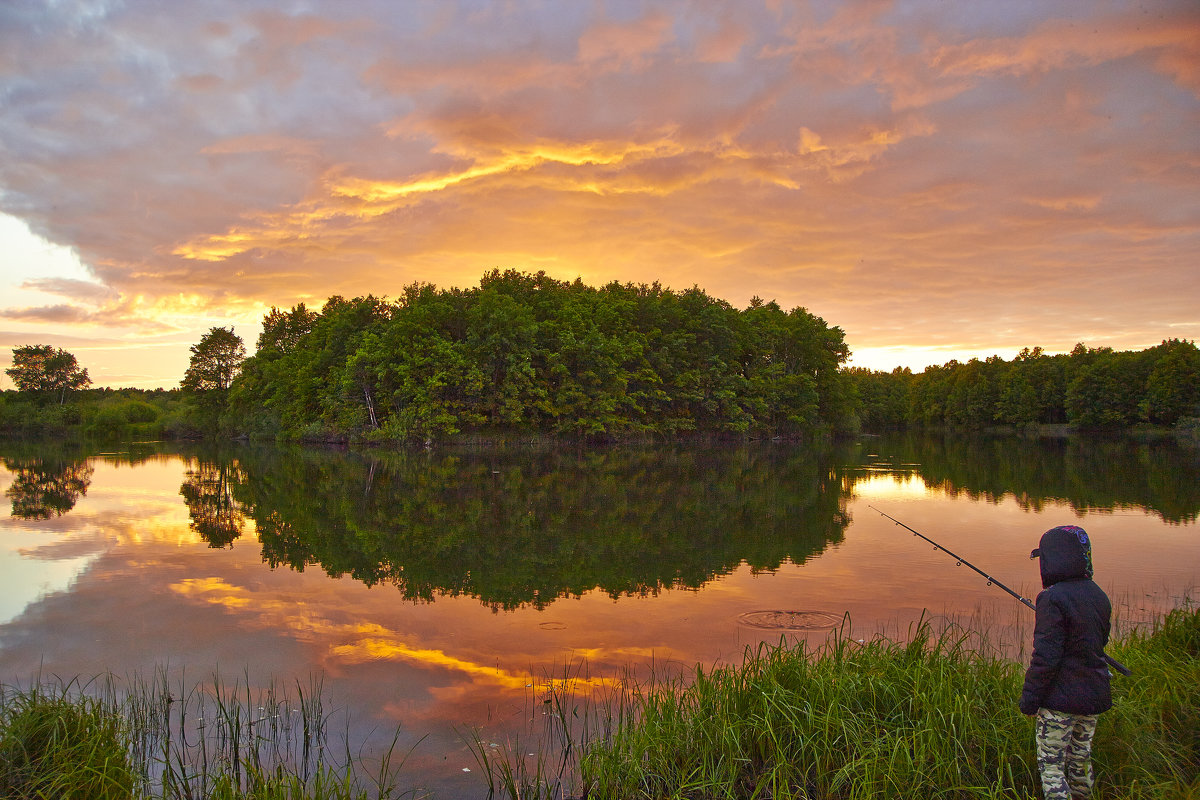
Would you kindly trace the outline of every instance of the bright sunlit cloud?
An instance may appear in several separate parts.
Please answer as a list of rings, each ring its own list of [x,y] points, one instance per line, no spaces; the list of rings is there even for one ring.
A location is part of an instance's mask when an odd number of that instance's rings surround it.
[[[70,247],[55,244],[33,232],[24,220],[8,214],[0,213],[0,283],[6,307],[54,303],[64,295],[78,295],[88,297],[105,297],[109,292],[108,288],[96,282],[81,260],[78,253]]]

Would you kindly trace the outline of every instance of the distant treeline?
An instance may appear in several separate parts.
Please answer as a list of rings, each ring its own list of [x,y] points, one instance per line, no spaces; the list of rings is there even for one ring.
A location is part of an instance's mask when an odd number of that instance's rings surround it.
[[[680,293],[654,285],[609,284],[601,288],[521,272],[495,270],[483,276],[479,288],[439,290],[430,285],[409,285],[398,300],[330,298],[319,313],[300,306],[267,314],[257,348],[230,386],[221,425],[250,435],[291,439],[421,440],[477,431],[532,431],[579,436],[704,432],[790,436],[851,427],[855,405],[848,377],[838,369],[849,355],[842,331],[801,308],[785,311],[774,303],[755,300],[742,311],[695,288]]]
[[[65,403],[41,392],[23,391],[6,391],[0,394],[0,435],[54,438],[92,437],[102,439],[116,437],[135,440],[199,438],[206,433],[196,417],[196,409],[192,399],[179,389],[163,390],[96,388],[69,392]]]
[[[857,409],[865,429],[925,425],[947,425],[977,427],[1000,425],[1068,424],[1083,429],[1124,429],[1144,423],[1169,426],[1200,422],[1200,354],[1194,342],[1173,339],[1146,350],[1117,352],[1109,348],[1088,348],[1079,343],[1070,354],[1047,355],[1039,348],[1024,350],[1010,362],[997,357],[960,363],[955,361],[917,373],[902,368],[889,373],[850,368],[857,398]]]
[[[140,438],[245,437],[294,441],[423,442],[459,435],[529,433],[585,438],[696,433],[753,437],[791,437],[923,426],[987,427],[1066,424],[1081,429],[1125,429],[1141,424],[1172,426],[1200,438],[1200,353],[1193,342],[1174,339],[1140,352],[1077,346],[1069,355],[1027,349],[1011,361],[995,358],[887,373],[843,366],[849,354],[842,330],[798,307],[789,311],[756,298],[742,310],[697,288],[679,292],[655,285],[611,283],[599,288],[537,274],[492,270],[472,289],[442,289],[414,283],[397,299],[331,297],[319,312],[302,305],[269,311],[252,357],[232,328],[214,328],[196,345],[179,390],[87,389],[90,379],[71,354],[42,344],[16,348],[10,375],[21,391],[0,393],[0,433],[44,436],[89,435]]]

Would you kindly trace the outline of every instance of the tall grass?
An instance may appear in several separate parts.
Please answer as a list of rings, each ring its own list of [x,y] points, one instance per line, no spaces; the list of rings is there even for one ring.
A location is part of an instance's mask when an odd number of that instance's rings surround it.
[[[634,699],[635,714],[627,715],[611,740],[590,747],[580,766],[591,796],[656,798],[1003,797],[1006,786],[1033,787],[1037,778],[1025,719],[1014,704],[1019,678],[1017,664],[979,656],[972,634],[952,628],[934,638],[927,622],[921,622],[904,645],[881,638],[859,644],[844,629],[811,654],[803,643],[793,647],[760,646],[747,654],[741,666],[696,671],[688,686],[653,685]]]
[[[1133,670],[1133,677],[1114,679],[1114,709],[1102,716],[1096,744],[1096,758],[1102,787],[1114,788],[1104,796],[1139,798],[1200,798],[1200,607],[1194,606],[1170,611],[1151,631],[1135,630],[1111,652]]]
[[[597,798],[1040,798],[1032,725],[1015,707],[1023,676],[1021,664],[996,656],[981,635],[953,627],[935,636],[923,620],[904,644],[880,638],[859,644],[842,630],[821,648],[759,646],[738,666],[696,671],[688,683],[653,684],[637,691],[611,737],[590,743],[581,756],[580,778],[585,796]],[[1169,613],[1152,632],[1133,633],[1113,651],[1134,670],[1133,678],[1114,678],[1115,708],[1102,716],[1094,756],[1098,798],[1200,798],[1200,609],[1184,608]]]
[[[120,718],[95,699],[74,694],[69,686],[51,687],[36,686],[25,692],[0,691],[0,797],[16,800],[55,798],[66,800],[124,800],[132,795],[135,778],[134,766],[125,746]]]
[[[227,684],[215,675],[210,685],[187,684],[182,678],[173,689],[161,669],[147,680],[136,677],[124,682],[111,676],[85,684],[35,680],[29,688],[0,686],[0,798],[103,800],[136,797],[169,800],[361,800],[414,796],[416,792],[399,788],[398,775],[404,759],[395,759],[396,738],[371,769],[351,749],[348,734],[339,748],[332,744],[329,728],[332,715],[324,709],[322,684],[315,678],[306,686],[297,682],[294,693],[274,685],[252,691],[249,680]]]
[[[536,757],[517,748],[478,749],[490,771],[492,792],[503,797],[559,800],[570,797],[662,800],[723,798],[789,800],[873,798],[1041,798],[1032,722],[1016,708],[1024,672],[1022,663],[1004,654],[1010,648],[951,622],[939,633],[923,618],[901,642],[881,636],[866,642],[853,639],[847,623],[819,648],[800,643],[748,649],[742,663],[626,684],[624,693],[601,704],[563,692],[548,698],[555,735],[573,740],[553,744],[562,761]],[[1149,627],[1134,627],[1109,651],[1135,670],[1132,678],[1114,677],[1114,708],[1102,715],[1095,748],[1096,799],[1175,800],[1200,797],[1200,610],[1187,601]]]
[[[510,734],[496,742],[476,728],[463,737],[474,756],[487,784],[488,797],[512,798],[516,800],[565,800],[570,789],[576,782],[581,748],[591,742],[608,739],[614,732],[614,713],[625,706],[619,682],[591,680],[585,661],[565,666],[561,675],[546,675],[539,684],[531,682],[525,705],[525,712],[530,722],[526,739],[519,734]],[[588,684],[587,691],[579,691],[582,684]],[[606,686],[610,691],[598,690],[597,686]]]

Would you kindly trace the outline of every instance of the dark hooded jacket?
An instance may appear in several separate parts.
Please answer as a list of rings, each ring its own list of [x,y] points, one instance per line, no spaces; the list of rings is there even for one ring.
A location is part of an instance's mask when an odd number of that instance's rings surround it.
[[[1092,579],[1091,544],[1084,529],[1074,526],[1060,526],[1046,532],[1041,539],[1038,553],[1044,590],[1037,596],[1033,651],[1025,677],[1020,706],[1022,712],[1033,715],[1040,708],[1081,715],[1099,714],[1111,708],[1110,674],[1103,656],[1110,632],[1111,605],[1107,596]]]

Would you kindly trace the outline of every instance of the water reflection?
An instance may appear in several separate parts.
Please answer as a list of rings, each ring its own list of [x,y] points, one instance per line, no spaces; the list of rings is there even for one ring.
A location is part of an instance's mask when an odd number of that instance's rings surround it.
[[[494,608],[541,607],[559,597],[577,596],[597,588],[612,596],[651,595],[670,587],[696,589],[746,563],[754,571],[772,571],[784,563],[801,564],[844,538],[847,500],[863,481],[912,482],[917,495],[932,489],[995,502],[1011,495],[1022,509],[1039,511],[1048,503],[1067,502],[1079,512],[1141,507],[1174,524],[1194,521],[1200,508],[1200,484],[1193,479],[1196,452],[1167,440],[974,438],[914,434],[802,449],[768,446],[624,448],[582,451],[516,449],[431,453],[366,452],[268,448],[197,451],[181,489],[194,528],[213,548],[232,545],[252,517],[266,564],[300,570],[317,565],[332,577],[350,576],[367,585],[392,584],[408,599],[430,600],[439,595],[469,595]]]
[[[87,492],[94,470],[86,461],[51,457],[12,462],[6,461],[6,465],[13,474],[13,479],[5,494],[11,501],[11,516],[18,519],[43,520],[68,513]]]
[[[392,583],[409,599],[431,599],[436,595],[470,595],[495,608],[541,607],[559,597],[578,596],[597,588],[612,596],[651,595],[670,587],[695,588],[746,563],[758,571],[778,568],[784,561],[801,564],[844,536],[847,483],[834,449],[733,448],[618,449],[581,453],[505,451],[431,455],[256,451],[239,460],[245,476],[235,493],[255,520],[265,562],[298,569],[317,564],[332,576],[349,575],[366,584]]]
[[[191,446],[182,449],[188,464],[180,490],[194,531],[214,549],[232,546],[253,519],[265,563],[299,570],[318,565],[332,577],[350,576],[366,585],[393,584],[408,599],[429,600],[439,595],[466,595],[494,608],[541,607],[559,597],[578,596],[597,588],[612,596],[651,595],[670,587],[696,589],[746,563],[754,571],[772,571],[784,563],[801,564],[843,538],[847,523],[846,502],[864,482],[885,481],[919,494],[931,489],[995,503],[1010,496],[1026,511],[1065,501],[1078,512],[1141,508],[1173,524],[1194,522],[1200,512],[1197,451],[1166,440],[1077,438],[1045,439],[904,434],[845,444],[801,448],[758,446],[623,448],[581,451],[554,449],[465,450],[439,453]],[[12,477],[6,492],[14,519],[45,520],[69,513],[90,487],[95,469],[81,450],[62,445],[7,445],[4,462]],[[165,457],[172,446],[148,444],[91,457],[128,465]]]
[[[994,502],[1012,495],[1023,508],[1039,511],[1050,502],[1068,502],[1075,510],[1112,511],[1121,508],[1138,508],[1153,512],[1169,523],[1195,522],[1200,511],[1200,450],[1179,445],[1172,439],[1139,440],[1128,437],[1089,437],[1033,438],[906,434],[867,443],[868,455],[863,464],[893,476],[919,475],[925,486]]]
[[[242,535],[245,522],[242,506],[233,498],[233,486],[246,481],[236,461],[224,460],[217,461],[199,461],[197,467],[187,470],[180,491],[189,512],[191,528],[214,549],[229,546]]]
[[[1197,511],[1196,452],[1171,444],[1105,440],[1042,441],[903,436],[808,448],[788,445],[666,446],[585,451],[525,449],[401,452],[134,444],[115,454],[0,444],[0,487],[10,493],[24,471],[55,461],[65,474],[93,470],[73,506],[47,518],[0,517],[0,678],[24,680],[38,670],[63,675],[148,673],[165,663],[195,682],[220,669],[265,683],[326,675],[332,702],[353,709],[355,745],[402,722],[413,784],[444,786],[438,797],[483,797],[460,731],[477,726],[498,742],[523,731],[531,692],[565,665],[586,664],[585,692],[629,674],[738,661],[745,647],[792,637],[819,643],[826,633],[798,631],[850,616],[860,636],[879,630],[899,635],[923,613],[977,615],[1017,646],[1028,640],[1029,611],[865,507],[874,502],[1028,594],[1037,591],[1037,569],[1026,557],[1039,532],[1076,514],[1095,536],[1098,572],[1126,621],[1157,591],[1173,602],[1200,574],[1194,539]]]

